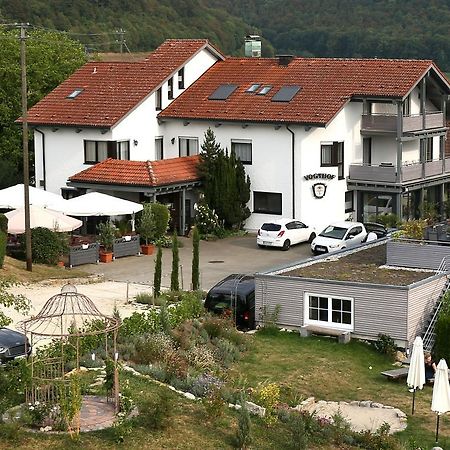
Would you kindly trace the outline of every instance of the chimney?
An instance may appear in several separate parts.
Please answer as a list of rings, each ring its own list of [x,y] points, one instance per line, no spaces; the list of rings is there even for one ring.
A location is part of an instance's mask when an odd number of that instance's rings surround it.
[[[259,35],[247,35],[245,38],[245,57],[260,58],[261,56],[261,39]]]
[[[294,57],[293,55],[277,55],[278,59],[278,64],[281,66],[288,66]]]

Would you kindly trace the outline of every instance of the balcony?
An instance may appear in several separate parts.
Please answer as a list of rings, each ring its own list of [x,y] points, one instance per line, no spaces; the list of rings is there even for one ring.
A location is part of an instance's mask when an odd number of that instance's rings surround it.
[[[440,128],[445,126],[444,115],[441,111],[428,113],[425,116],[425,124],[423,124],[423,114],[405,116],[402,118],[403,124],[402,134],[405,133],[430,129]],[[393,114],[381,114],[362,115],[361,131],[370,132],[396,133],[397,129],[397,115]]]
[[[393,164],[385,163],[378,165],[351,164],[349,167],[349,181],[384,183],[397,183],[397,172],[396,168]],[[443,165],[443,160],[436,160],[423,163],[418,162],[416,163],[401,166],[401,183],[413,181],[444,174],[450,174],[450,158],[446,158]]]

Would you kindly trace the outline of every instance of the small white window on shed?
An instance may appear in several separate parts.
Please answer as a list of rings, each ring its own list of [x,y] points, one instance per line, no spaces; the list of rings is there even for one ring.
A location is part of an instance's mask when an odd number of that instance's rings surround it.
[[[74,99],[83,92],[83,89],[81,88],[77,88],[66,97],[69,99]]]

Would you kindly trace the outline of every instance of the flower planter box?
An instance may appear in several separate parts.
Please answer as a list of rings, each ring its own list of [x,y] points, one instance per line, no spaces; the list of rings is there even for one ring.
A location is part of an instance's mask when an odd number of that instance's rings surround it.
[[[100,255],[100,262],[107,263],[109,263],[113,261],[113,253],[111,252],[100,252],[99,257]]]
[[[70,247],[69,252],[69,259],[68,263],[71,268],[74,266],[85,264],[98,263],[99,261],[99,251],[100,245],[96,242],[89,244],[82,244]]]
[[[141,253],[145,255],[152,255],[154,251],[154,247],[156,247],[152,244],[142,244],[141,247]]]
[[[135,235],[133,236],[125,236],[121,238],[115,239],[113,246],[114,259],[119,257],[136,255],[140,254],[140,235]]]

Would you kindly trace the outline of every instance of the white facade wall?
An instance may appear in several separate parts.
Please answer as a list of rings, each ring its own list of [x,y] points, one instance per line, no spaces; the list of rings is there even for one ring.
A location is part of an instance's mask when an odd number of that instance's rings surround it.
[[[417,138],[417,140],[407,141],[403,142],[402,161],[403,164],[407,164],[418,163],[420,160],[420,142]]]
[[[295,218],[320,228],[333,221],[341,220],[346,217],[345,208],[346,176],[348,176],[348,166],[355,158],[355,145],[361,145],[360,125],[362,110],[362,103],[348,103],[327,128],[313,128],[308,131],[302,126],[290,126],[295,135]],[[182,120],[167,120],[161,127],[166,139],[165,153],[167,158],[179,157],[178,137],[182,136],[197,137],[201,147],[205,131],[210,127],[214,132],[218,143],[224,148],[230,149],[232,139],[244,139],[252,141],[252,164],[244,166],[251,181],[251,191],[282,193],[282,215],[276,215],[253,213],[246,223],[246,229],[255,230],[264,222],[293,216],[292,193],[292,164],[291,135],[284,125],[280,128],[267,124],[250,124],[243,128],[241,123],[224,122],[218,127],[217,122],[199,121],[192,121],[186,126]],[[336,167],[320,167],[321,142],[344,141],[344,179],[338,180]],[[327,185],[326,196],[321,199],[314,198],[312,184],[322,181]],[[334,174],[336,178],[329,180],[305,180],[303,176],[316,173]],[[248,205],[253,212],[253,194]],[[174,137],[174,144],[170,143]]]
[[[155,160],[155,137],[162,135],[156,116],[160,112],[156,110],[155,93],[152,93],[118,123],[110,129],[106,129],[75,127],[36,127],[45,134],[45,170],[46,178],[45,189],[60,195],[62,187],[66,187],[67,178],[87,168],[90,164],[84,164],[84,140],[130,141],[130,160]],[[184,68],[184,81],[185,89],[189,86],[202,74],[218,60],[208,50],[204,49],[187,62]],[[36,186],[44,188],[39,181],[44,179],[44,165],[43,160],[42,137],[40,133],[34,132],[35,152],[35,168]],[[162,107],[165,108],[172,100],[168,100],[168,80],[162,84]],[[178,69],[173,76],[173,87],[174,99],[185,90],[178,88]],[[81,130],[78,134],[75,130]]]

